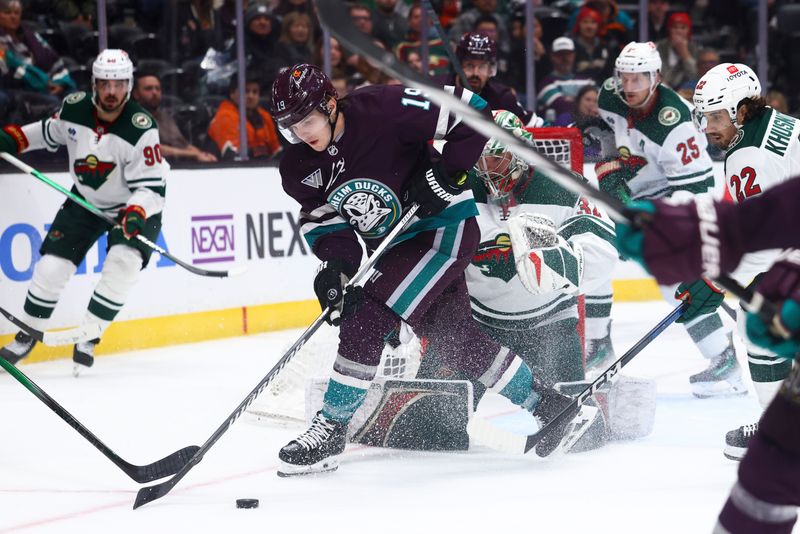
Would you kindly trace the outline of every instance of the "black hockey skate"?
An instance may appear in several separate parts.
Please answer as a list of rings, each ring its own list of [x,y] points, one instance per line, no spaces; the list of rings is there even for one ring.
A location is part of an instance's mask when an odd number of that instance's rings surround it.
[[[314,418],[309,429],[281,449],[278,456],[281,462],[277,475],[284,477],[333,471],[338,468],[338,457],[345,449],[347,430],[347,425],[327,418],[319,411]]]
[[[758,422],[752,424],[744,425],[727,433],[725,438],[726,444],[724,451],[725,458],[736,461],[741,461],[745,454],[750,440],[755,434],[758,429]]]
[[[92,340],[75,344],[73,350],[73,360],[74,364],[73,371],[73,376],[78,377],[84,369],[92,367],[94,360],[94,350],[96,346],[101,341],[98,339],[94,339]]]
[[[16,335],[13,341],[0,349],[0,357],[1,357],[13,365],[15,365],[30,354],[37,342],[33,337],[22,331],[19,331]]]
[[[536,392],[541,396],[532,413],[541,429],[557,416],[572,402],[571,398],[551,388],[542,388]],[[536,454],[541,457],[546,457],[556,450],[565,438],[568,431],[572,426],[573,419],[580,413],[580,406],[575,406],[571,413],[559,423],[550,428],[535,447]]]
[[[738,396],[747,395],[747,388],[742,379],[742,374],[732,341],[730,341],[729,346],[719,355],[710,359],[708,368],[697,374],[690,376],[689,381],[693,395],[699,398]]]

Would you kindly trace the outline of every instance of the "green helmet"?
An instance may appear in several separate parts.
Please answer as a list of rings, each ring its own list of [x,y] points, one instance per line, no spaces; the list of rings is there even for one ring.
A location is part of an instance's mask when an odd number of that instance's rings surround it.
[[[509,151],[505,144],[498,140],[489,139],[476,165],[476,170],[492,200],[503,203],[507,201],[516,183],[526,172],[529,168],[528,163],[515,154]],[[523,122],[512,112],[504,110],[494,110],[493,114],[495,123],[507,130],[533,147],[533,135],[526,130]]]

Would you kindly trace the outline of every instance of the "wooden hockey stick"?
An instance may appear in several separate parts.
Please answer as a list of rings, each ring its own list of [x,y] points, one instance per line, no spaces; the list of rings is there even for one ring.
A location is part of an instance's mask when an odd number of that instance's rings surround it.
[[[554,428],[566,419],[574,418],[581,406],[595,394],[598,389],[613,381],[622,368],[626,365],[664,330],[684,313],[687,303],[682,303],[673,310],[605,371],[601,374],[588,386],[558,415],[535,433],[528,435],[516,434],[502,430],[482,419],[473,417],[468,428],[471,436],[481,443],[495,449],[513,454],[523,454],[528,452],[532,449]],[[570,435],[564,438],[569,439]]]
[[[500,141],[510,148],[516,154],[535,167],[556,184],[578,195],[590,197],[598,204],[605,208],[614,220],[640,227],[647,225],[649,214],[628,209],[621,201],[605,192],[594,188],[583,177],[579,177],[538,152],[538,151],[492,121],[487,119],[477,110],[400,61],[392,52],[381,49],[368,37],[353,26],[341,0],[315,0],[320,21],[334,36],[348,48],[367,59],[376,67],[409,86],[422,91],[427,98],[442,109],[447,109],[476,131]],[[754,297],[753,292],[743,287],[728,275],[722,274],[714,280],[721,286],[745,302],[750,303]],[[773,303],[759,299],[758,313],[770,324],[777,312]]]
[[[60,192],[74,202],[113,226],[117,226],[118,222],[107,214],[84,199],[70,191],[37,170],[7,152],[0,152],[0,157],[22,171],[34,177]],[[137,234],[134,238],[149,248],[175,263],[188,271],[201,276],[222,278],[239,275],[245,271],[246,267],[235,268],[227,271],[209,270],[194,266],[178,258],[167,251],[141,234]]]
[[[195,453],[198,447],[192,446],[184,448],[156,462],[143,466],[131,464],[120,457],[63,407],[21,371],[0,356],[0,367],[13,377],[56,414],[131,478],[138,483],[147,483],[176,473]]]
[[[173,477],[159,484],[142,488],[138,492],[134,505],[134,509],[166,495],[193,467],[199,463],[208,451],[236,421],[272,381],[275,377],[297,353],[328,317],[332,310],[329,306],[317,318],[301,335],[285,353],[275,365],[228,417]],[[371,270],[388,247],[392,245],[414,216],[420,206],[414,203],[360,268],[350,281],[347,287],[352,287],[358,284]]]

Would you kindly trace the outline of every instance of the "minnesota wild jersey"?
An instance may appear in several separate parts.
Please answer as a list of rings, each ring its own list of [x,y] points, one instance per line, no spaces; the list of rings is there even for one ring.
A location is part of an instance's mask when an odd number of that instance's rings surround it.
[[[479,247],[466,271],[473,316],[480,322],[489,326],[506,330],[530,329],[577,315],[576,295],[569,293],[555,293],[543,295],[534,295],[527,291],[518,277],[507,222],[508,217],[525,212],[546,215],[554,221],[559,234],[567,240],[580,245],[584,253],[584,274],[580,289],[582,293],[592,290],[594,286],[610,278],[617,256],[614,225],[608,216],[588,200],[563,189],[535,171],[527,183],[520,179],[515,189],[516,202],[505,211],[488,199],[482,183],[473,170],[471,178],[479,215],[478,219],[481,235]]]
[[[768,107],[761,116],[745,123],[731,143],[726,154],[725,165],[726,186],[735,202],[741,202],[758,195],[800,173],[800,121]],[[737,268],[732,274],[737,281],[746,284],[757,274],[768,270],[777,255],[777,251],[763,251],[745,255]]]
[[[113,123],[105,124],[98,120],[95,107],[89,94],[80,92],[66,96],[58,113],[41,121],[23,126],[22,130],[28,141],[28,150],[45,148],[54,152],[60,145],[66,145],[69,158],[69,171],[78,192],[90,203],[112,215],[127,205],[140,205],[149,217],[162,211],[165,197],[165,175],[169,167],[161,155],[157,125],[153,117],[134,101],[127,101],[121,114]]]
[[[613,78],[609,78],[603,85],[597,100],[601,117],[614,131],[616,144],[621,157],[638,156],[644,158],[647,162],[628,183],[633,199],[647,199],[667,197],[687,197],[712,190],[714,182],[711,159],[708,154],[706,137],[696,129],[692,121],[690,104],[669,88],[659,85],[656,89],[656,101],[651,111],[644,114],[628,107],[615,91]]]

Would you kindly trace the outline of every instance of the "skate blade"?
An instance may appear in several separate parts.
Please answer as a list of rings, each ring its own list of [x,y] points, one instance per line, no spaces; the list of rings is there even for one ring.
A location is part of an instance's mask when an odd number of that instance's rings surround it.
[[[82,373],[89,369],[90,368],[81,364],[75,363],[74,362],[72,373],[73,377],[78,378],[82,375]]]
[[[733,461],[737,461],[738,462],[742,460],[747,450],[747,447],[735,447],[727,444],[723,452],[725,457]]]
[[[748,394],[746,386],[742,383],[733,384],[727,381],[720,381],[716,382],[702,382],[690,383],[690,387],[694,396],[701,399],[712,398],[721,398],[743,396]]]
[[[334,458],[328,458],[311,465],[305,466],[290,464],[283,461],[278,469],[277,474],[280,477],[285,478],[297,476],[312,475],[336,471],[339,466],[338,459]]]

